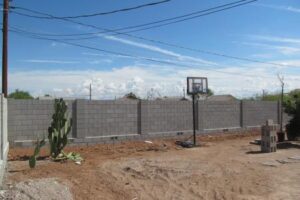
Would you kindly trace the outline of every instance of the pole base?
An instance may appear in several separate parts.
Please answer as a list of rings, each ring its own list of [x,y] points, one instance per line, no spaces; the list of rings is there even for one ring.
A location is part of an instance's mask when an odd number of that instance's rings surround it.
[[[277,132],[277,142],[284,142],[285,138],[285,132]]]

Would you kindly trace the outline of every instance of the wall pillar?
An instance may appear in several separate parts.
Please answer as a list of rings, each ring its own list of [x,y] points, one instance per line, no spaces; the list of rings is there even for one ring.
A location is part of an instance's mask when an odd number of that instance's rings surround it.
[[[141,101],[143,100],[139,100],[138,104],[137,105],[137,132],[138,134],[142,134],[142,105]]]
[[[9,145],[7,135],[7,100],[2,93],[0,96],[0,119],[0,126],[1,124],[0,131],[0,187],[2,186],[2,182],[4,173],[5,173],[5,169],[7,161],[7,156],[9,148]]]
[[[244,128],[244,116],[243,118],[244,112],[243,114],[244,110],[244,103],[242,99],[240,102],[240,127],[243,128]]]

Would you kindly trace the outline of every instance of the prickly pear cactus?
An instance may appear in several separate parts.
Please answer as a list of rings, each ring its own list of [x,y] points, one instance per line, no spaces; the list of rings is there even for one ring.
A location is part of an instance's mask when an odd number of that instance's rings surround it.
[[[55,99],[54,106],[54,113],[52,116],[52,120],[51,125],[48,129],[48,136],[50,147],[50,154],[53,159],[55,159],[61,154],[63,149],[67,144],[68,139],[67,137],[71,130],[72,124],[72,119],[68,117],[67,110],[67,105],[63,99]]]
[[[34,168],[36,164],[36,160],[40,152],[41,146],[42,148],[45,144],[45,139],[44,139],[40,141],[39,142],[39,138],[36,143],[36,147],[35,148],[34,153],[29,159],[29,164],[30,168]]]

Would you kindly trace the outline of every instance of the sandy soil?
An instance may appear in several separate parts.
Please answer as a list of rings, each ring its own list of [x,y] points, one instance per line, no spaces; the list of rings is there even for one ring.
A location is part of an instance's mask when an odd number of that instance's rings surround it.
[[[187,149],[183,149],[174,145],[174,140],[155,141],[151,144],[140,142],[130,142],[114,145],[100,145],[85,147],[70,148],[67,150],[80,152],[86,160],[80,166],[71,162],[61,163],[55,163],[45,159],[38,162],[36,169],[29,169],[26,159],[33,149],[11,149],[9,155],[10,160],[6,185],[14,185],[22,181],[46,178],[54,178],[69,187],[75,199],[127,199],[131,200],[146,199],[253,199],[300,199],[300,149],[295,146],[291,148],[281,149],[274,153],[264,154],[259,152],[259,146],[248,144],[256,137],[252,135],[231,135],[209,136],[198,138],[202,143],[202,147]],[[43,155],[48,154],[44,150]]]

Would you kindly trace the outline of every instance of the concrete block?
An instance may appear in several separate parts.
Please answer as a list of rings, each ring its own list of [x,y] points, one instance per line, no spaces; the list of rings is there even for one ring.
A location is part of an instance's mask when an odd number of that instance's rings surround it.
[[[266,125],[262,126],[261,131],[261,151],[266,153],[275,152],[276,152],[277,147],[276,136],[276,131],[277,125],[272,123],[274,122],[271,120],[267,120],[266,123]]]

